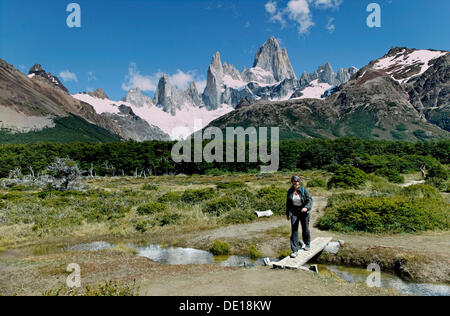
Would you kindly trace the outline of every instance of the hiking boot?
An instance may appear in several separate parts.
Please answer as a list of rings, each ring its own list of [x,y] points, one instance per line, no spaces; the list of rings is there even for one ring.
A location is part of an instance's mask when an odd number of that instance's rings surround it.
[[[310,251],[311,248],[310,245],[306,245],[304,248],[304,251]]]
[[[296,252],[294,252],[289,256],[292,258],[296,258],[298,255],[299,254],[297,250]]]

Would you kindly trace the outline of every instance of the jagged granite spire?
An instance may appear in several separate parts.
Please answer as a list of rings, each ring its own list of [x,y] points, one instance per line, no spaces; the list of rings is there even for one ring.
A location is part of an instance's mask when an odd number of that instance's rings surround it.
[[[176,111],[181,109],[184,105],[186,100],[185,99],[182,91],[179,90],[175,87],[171,85],[169,78],[165,73],[159,82],[157,89],[155,93],[155,101],[156,105],[162,107],[163,110],[173,115],[176,115]]]
[[[275,80],[278,82],[282,81],[286,79],[296,79],[296,76],[288,56],[286,48],[282,50],[278,42],[274,37],[270,37],[269,40],[264,43],[262,47],[259,48],[256,54],[253,67],[257,67],[265,70],[273,74]]]
[[[221,103],[221,98],[223,87],[223,77],[224,73],[223,66],[221,60],[220,53],[216,52],[213,57],[210,65],[208,71],[206,88],[203,95],[203,101],[205,105],[208,109],[214,110],[220,107]]]

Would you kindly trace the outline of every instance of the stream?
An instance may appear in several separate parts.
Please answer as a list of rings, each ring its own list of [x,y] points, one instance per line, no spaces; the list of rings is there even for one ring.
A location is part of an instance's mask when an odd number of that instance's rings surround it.
[[[257,266],[264,266],[264,262],[262,258],[255,260],[251,259],[247,256],[239,256],[235,255],[218,257],[207,251],[190,248],[179,248],[173,247],[165,248],[158,245],[139,246],[131,244],[126,244],[126,246],[137,251],[137,256],[144,257],[159,263],[173,265],[206,264],[215,264],[226,267],[242,267],[251,268]],[[391,273],[381,272],[381,287],[388,289],[392,289],[400,293],[408,295],[425,296],[450,296],[450,286],[442,284],[423,284],[405,281]],[[353,283],[366,281],[371,272],[369,272],[362,268],[318,264],[319,273],[324,270],[332,273],[347,282]],[[71,247],[64,248],[63,251],[98,251],[112,249],[117,246],[106,242],[95,242],[93,243],[76,245]],[[278,259],[271,259],[275,263]]]

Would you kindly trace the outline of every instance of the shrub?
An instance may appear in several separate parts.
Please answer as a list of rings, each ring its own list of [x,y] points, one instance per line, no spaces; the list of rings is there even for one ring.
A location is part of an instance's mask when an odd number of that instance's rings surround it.
[[[225,190],[236,189],[243,189],[247,188],[247,185],[245,183],[241,182],[220,182],[216,184],[218,190],[219,189]]]
[[[148,222],[146,221],[139,221],[135,226],[136,231],[143,233],[147,232],[147,230]]]
[[[427,176],[427,179],[431,178],[435,178],[445,180],[449,179],[448,178],[448,172],[445,168],[445,167],[439,164],[432,167],[430,169]]]
[[[164,214],[159,220],[159,225],[162,226],[176,225],[180,223],[181,217],[181,216],[182,215],[174,213],[176,214]]]
[[[158,202],[163,203],[176,203],[181,201],[182,195],[180,192],[167,192],[158,199]]]
[[[249,257],[252,259],[257,259],[261,257],[262,257],[262,255],[261,253],[255,245],[250,245],[248,249]]]
[[[331,188],[335,187],[338,188],[347,188],[345,189],[353,188],[357,188],[366,182],[368,178],[367,174],[363,171],[359,169],[352,166],[346,165],[348,166],[343,166],[339,168],[331,179],[328,183],[328,187]]]
[[[206,188],[208,189],[190,190],[186,190],[182,195],[182,201],[186,203],[195,204],[200,203],[206,200],[214,198],[216,194],[215,190],[211,188]]]
[[[56,158],[54,162],[47,167],[46,172],[49,175],[54,178],[48,183],[54,189],[63,191],[72,188],[77,185],[77,181],[81,180],[82,172],[77,163],[73,160],[67,159]]]
[[[407,198],[397,196],[395,197],[360,197],[350,203],[343,204],[334,209],[327,210],[326,214],[317,222],[317,227],[325,230],[329,229],[339,231],[358,231],[374,233],[389,233],[412,232],[441,229],[448,229],[448,212],[441,202],[425,198],[412,200]]]
[[[255,198],[253,194],[247,190],[237,190],[229,192],[225,195],[210,201],[206,202],[203,208],[203,212],[211,215],[218,216],[229,212],[233,209],[248,210],[253,207],[255,202]]]
[[[206,174],[204,175],[220,176],[226,174],[227,172],[223,170],[221,170],[217,168],[213,168],[211,169],[207,169],[204,173]]]
[[[422,199],[424,198],[429,199],[442,200],[442,197],[439,191],[435,188],[429,185],[423,184],[417,184],[415,185],[409,186],[402,189],[400,194],[405,197],[412,199],[418,199],[416,198]]]
[[[149,191],[156,191],[158,190],[158,186],[153,184],[146,184],[142,186],[142,190]]]
[[[228,213],[223,217],[221,221],[225,224],[240,224],[250,222],[257,218],[256,217],[252,210],[233,210],[232,211]]]
[[[82,207],[81,213],[84,217],[90,221],[109,220],[114,220],[122,218],[131,210],[130,207],[126,206],[122,201],[114,200],[108,200],[104,198],[100,198],[92,203],[90,203],[89,207]],[[70,203],[68,199],[55,196],[55,198],[48,201],[52,206],[64,205]]]
[[[237,202],[229,196],[224,196],[219,198],[218,198],[211,201],[208,201],[204,206],[202,210],[203,212],[213,216],[219,216],[224,213],[228,212],[233,208],[237,206]]]
[[[396,170],[387,168],[383,168],[376,171],[376,175],[378,175],[386,178],[391,182],[401,184],[399,183],[404,183],[405,181],[404,177]]]
[[[446,191],[448,187],[448,185],[445,180],[444,180],[440,178],[428,178],[425,183],[430,186],[432,186],[436,188],[441,191]]]
[[[152,202],[142,205],[137,208],[137,213],[142,216],[155,214],[167,212],[168,208],[167,204],[158,202]]]
[[[276,215],[281,215],[285,213],[286,207],[286,202],[287,190],[276,186],[269,187],[263,188],[257,192],[256,201],[256,205],[258,209],[264,211],[268,210],[272,210]]]
[[[316,178],[311,180],[307,183],[307,187],[312,187],[310,188],[319,187],[323,188],[327,187],[327,183],[322,179],[318,178]]]
[[[218,256],[224,255],[228,255],[230,251],[230,247],[228,243],[217,240],[215,240],[209,250],[213,255]]]

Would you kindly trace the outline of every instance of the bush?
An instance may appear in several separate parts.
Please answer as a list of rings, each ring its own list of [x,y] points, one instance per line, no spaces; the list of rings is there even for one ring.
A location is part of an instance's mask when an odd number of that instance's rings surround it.
[[[276,186],[269,187],[263,188],[257,192],[256,203],[257,208],[262,211],[271,210],[277,215],[281,215],[285,214],[286,208],[286,202],[287,190]]]
[[[137,208],[137,213],[142,216],[155,214],[167,212],[168,208],[167,204],[158,202],[152,202],[142,205]]]
[[[431,178],[435,178],[445,180],[449,179],[448,178],[448,172],[445,168],[445,167],[439,164],[432,167],[430,169],[427,176],[427,179]]]
[[[257,259],[261,257],[262,257],[262,255],[261,253],[255,245],[250,245],[248,249],[249,257],[252,259]]]
[[[441,191],[447,191],[448,193],[448,185],[445,180],[438,178],[428,178],[425,183],[430,186],[432,186],[436,188]]]
[[[182,195],[182,201],[186,203],[195,204],[200,203],[206,200],[214,198],[216,194],[215,190],[211,188],[206,188],[208,189],[190,190],[186,190]]]
[[[181,201],[182,195],[180,192],[167,192],[158,199],[158,202],[163,203],[176,203]]]
[[[226,214],[222,219],[222,223],[227,224],[240,224],[250,222],[257,218],[256,217],[252,210],[232,210],[232,211]]]
[[[127,206],[121,201],[115,200],[109,200],[102,198],[100,198],[89,205],[91,206],[87,208],[83,208],[82,213],[83,217],[90,221],[109,220],[109,221],[119,219],[124,217],[131,209]],[[63,205],[70,203],[67,198],[62,198],[56,195],[54,199],[50,200],[49,203],[54,206]]]
[[[307,183],[307,187],[312,187],[310,188],[318,187],[323,188],[327,187],[327,183],[322,179],[318,178],[316,178],[311,180]]]
[[[143,233],[147,232],[147,230],[148,222],[146,221],[139,221],[135,226],[136,231]]]
[[[228,212],[233,208],[237,207],[237,202],[229,196],[224,196],[219,198],[218,198],[211,201],[208,201],[204,206],[202,210],[203,212],[213,216],[219,216],[224,213]]]
[[[255,198],[253,194],[247,190],[237,190],[229,192],[225,195],[210,201],[206,202],[202,210],[206,213],[210,215],[219,216],[225,213],[229,212],[233,209],[243,210],[247,210],[251,209],[254,205]]]
[[[215,240],[209,250],[214,256],[217,256],[228,255],[230,251],[230,247],[228,243],[217,240]]]
[[[363,171],[359,169],[352,166],[346,165],[348,166],[343,166],[339,168],[331,179],[328,183],[328,187],[331,188],[335,187],[336,188],[344,188],[348,189],[353,188],[357,188],[364,184],[368,179],[368,175]]]
[[[409,186],[402,189],[400,193],[401,195],[410,199],[427,199],[442,200],[442,197],[439,191],[435,188],[429,185],[423,184],[417,184],[415,185]]]
[[[247,187],[247,185],[245,183],[241,182],[220,182],[216,184],[218,190],[219,189],[225,190],[236,189],[246,189]]]
[[[395,197],[359,197],[350,203],[346,203],[335,208],[327,209],[326,213],[317,223],[318,229],[348,232],[357,231],[373,233],[389,233],[412,232],[441,229],[448,229],[448,211],[441,201],[433,200],[426,198],[412,200],[407,198],[397,196]]]
[[[403,176],[396,170],[387,168],[384,168],[377,170],[375,174],[383,177],[387,179],[391,182],[400,184],[405,182],[405,180]]]
[[[146,184],[142,186],[142,190],[149,191],[156,191],[158,190],[158,186],[153,184]]]
[[[162,226],[176,225],[180,223],[181,217],[181,216],[182,215],[174,213],[176,214],[164,214],[159,220],[159,225]]]

